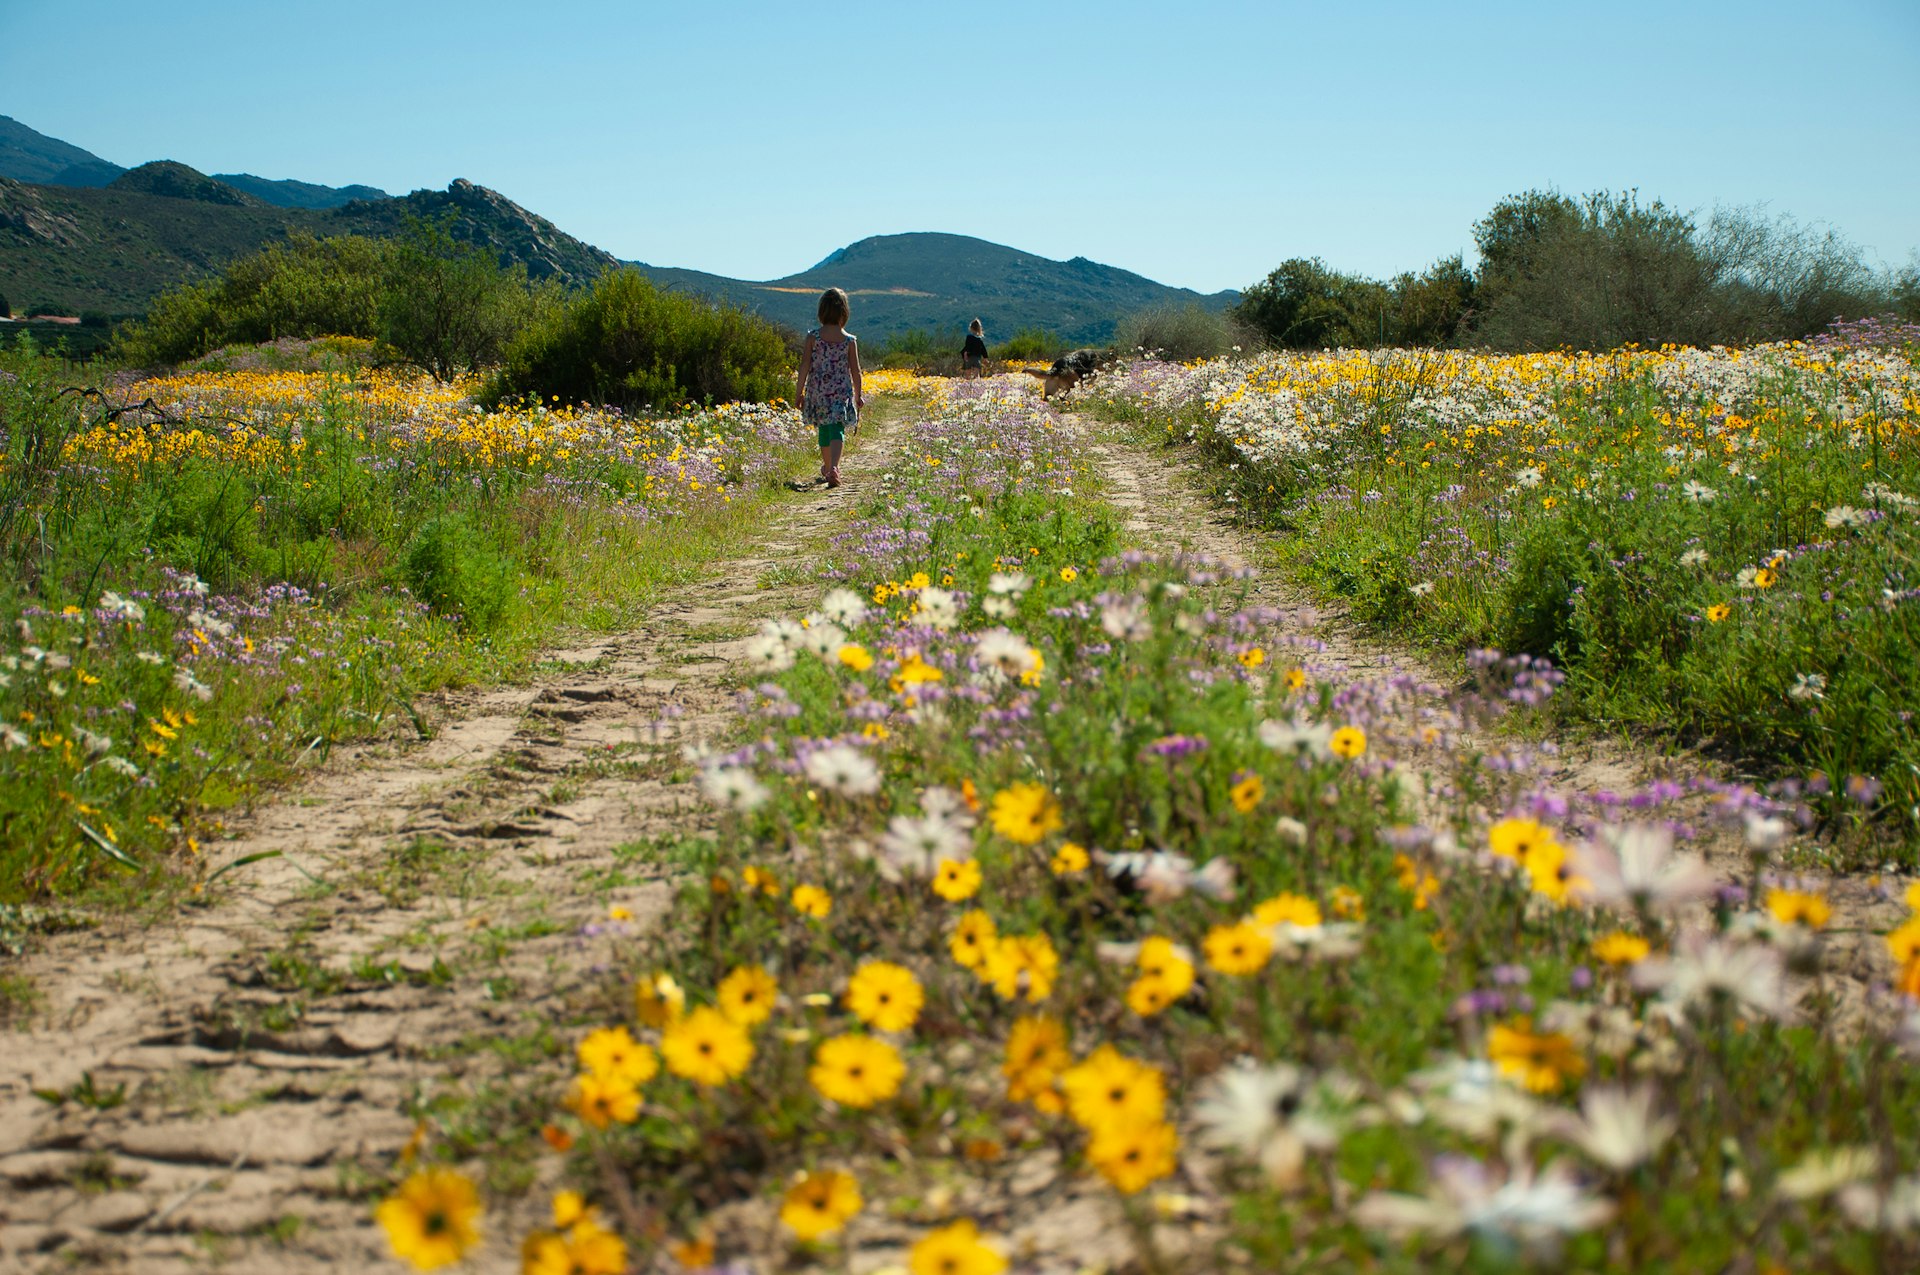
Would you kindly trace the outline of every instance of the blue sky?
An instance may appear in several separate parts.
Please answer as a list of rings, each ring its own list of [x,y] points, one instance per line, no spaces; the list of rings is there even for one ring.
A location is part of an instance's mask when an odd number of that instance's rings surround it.
[[[1687,210],[1750,204],[1831,226],[1896,266],[1920,245],[1920,4],[1914,0],[1556,3],[1030,3],[685,3],[298,0],[177,2],[0,0],[0,112],[124,165],[171,157],[201,169],[408,190],[465,177],[494,188],[617,256],[756,279],[791,273],[866,235],[929,229],[972,234],[1054,257],[1082,255],[1203,291],[1247,285],[1289,256],[1319,255],[1338,267],[1384,276],[1471,247],[1471,223],[1504,194],[1550,184],[1569,192],[1632,187]]]

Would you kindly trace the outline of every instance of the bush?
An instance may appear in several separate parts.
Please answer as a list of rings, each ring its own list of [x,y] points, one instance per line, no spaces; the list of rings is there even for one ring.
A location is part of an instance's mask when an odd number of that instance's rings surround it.
[[[400,359],[444,382],[465,371],[500,363],[513,336],[528,323],[538,303],[523,264],[502,269],[491,251],[453,239],[447,223],[413,219],[402,238],[384,247],[383,289],[378,302],[379,336]]]
[[[686,295],[662,291],[636,270],[624,268],[604,274],[588,291],[566,300],[535,321],[512,343],[503,366],[481,396],[490,403],[527,396],[633,407],[671,408],[697,402],[766,401],[792,392],[792,363],[779,327],[739,308],[715,305]]]
[[[1067,351],[1068,346],[1058,335],[1040,328],[1023,328],[1018,330],[1006,341],[990,348],[989,356],[995,360],[1007,362],[1049,362]]]
[[[514,562],[491,545],[470,521],[451,512],[422,523],[405,550],[402,566],[405,582],[415,595],[439,613],[458,617],[467,628],[480,632],[494,631],[508,615],[516,597],[518,570]]]
[[[296,233],[283,242],[232,262],[218,278],[182,285],[157,299],[144,319],[122,327],[116,342],[118,354],[139,365],[173,364],[199,357],[221,346],[328,335],[371,337],[379,335],[380,301],[385,284],[385,247],[380,241],[350,236],[323,239]]]
[[[1116,328],[1115,343],[1122,351],[1143,350],[1165,359],[1181,362],[1223,356],[1234,347],[1250,343],[1234,320],[1224,313],[1205,309],[1195,303],[1180,307],[1166,306],[1139,311],[1123,318]]]
[[[1248,288],[1232,312],[1234,319],[1252,331],[1268,346],[1293,349],[1362,348],[1388,343],[1387,316],[1398,312],[1398,305],[1388,285],[1335,271],[1318,258],[1287,260],[1263,281]]]

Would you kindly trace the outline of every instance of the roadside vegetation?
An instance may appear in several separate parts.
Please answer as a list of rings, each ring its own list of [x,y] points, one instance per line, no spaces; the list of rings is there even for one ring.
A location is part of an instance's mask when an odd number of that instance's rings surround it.
[[[1403,350],[1278,353],[1193,363],[1141,362],[1098,381],[1081,400],[1096,411],[1198,449],[1243,519],[1277,533],[1276,552],[1365,623],[1457,653],[1484,646],[1551,659],[1568,679],[1561,701],[1585,719],[1704,745],[1777,781],[1776,791],[1840,831],[1868,822],[1906,844],[1904,863],[1920,848],[1920,752],[1913,727],[1920,676],[1920,397],[1920,328],[1867,323],[1842,327],[1819,340],[1734,350],[1624,349],[1611,354],[1498,356]]]
[[[473,381],[368,365],[378,348],[363,340],[336,338],[220,352],[201,368],[131,381],[25,350],[0,355],[0,408],[8,447],[0,474],[0,619],[0,905],[165,895],[169,885],[208,879],[229,866],[205,861],[206,839],[228,810],[332,743],[409,724],[425,730],[414,699],[437,686],[511,677],[563,626],[619,627],[659,589],[748,535],[757,505],[806,435],[788,409],[750,403],[650,415],[559,403],[480,408]],[[18,913],[0,915],[17,942]]]

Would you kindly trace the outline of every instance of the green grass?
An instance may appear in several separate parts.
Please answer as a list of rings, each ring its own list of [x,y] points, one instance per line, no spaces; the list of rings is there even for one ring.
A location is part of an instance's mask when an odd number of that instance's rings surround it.
[[[808,449],[790,446],[774,415],[694,414],[643,426],[538,410],[516,418],[535,432],[584,430],[497,460],[482,455],[452,391],[356,370],[303,377],[267,370],[215,373],[151,387],[171,399],[174,415],[137,428],[89,383],[85,370],[39,354],[8,354],[0,393],[12,453],[0,472],[1,712],[8,747],[0,751],[0,903],[79,897],[95,904],[150,902],[223,865],[206,851],[230,814],[345,739],[431,734],[417,701],[437,688],[527,677],[547,646],[631,626],[662,594],[752,544],[778,479]],[[445,437],[413,433],[408,412],[437,416]],[[418,889],[402,855],[384,888]],[[235,434],[236,410],[266,423]]]
[[[1190,437],[1217,491],[1247,524],[1271,532],[1280,565],[1366,625],[1452,657],[1485,647],[1549,658],[1568,679],[1554,703],[1567,720],[1695,748],[1781,784],[1780,793],[1818,813],[1854,862],[1877,862],[1874,841],[1920,838],[1920,626],[1911,593],[1920,563],[1920,424],[1899,386],[1913,377],[1914,346],[1852,359],[1762,349],[1737,362],[1727,354],[1623,355],[1579,368],[1570,358],[1334,354],[1200,369],[1191,382],[1253,387],[1228,413],[1209,412],[1192,397],[1121,389],[1095,399],[1096,409],[1163,441]],[[1259,406],[1276,378],[1297,394],[1270,419]],[[1311,446],[1290,446],[1294,410],[1313,417]]]

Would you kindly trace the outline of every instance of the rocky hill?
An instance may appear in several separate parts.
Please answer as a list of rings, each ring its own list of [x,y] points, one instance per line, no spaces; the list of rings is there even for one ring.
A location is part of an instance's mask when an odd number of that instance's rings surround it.
[[[386,236],[400,232],[409,213],[432,218],[450,213],[455,237],[491,248],[504,264],[524,263],[531,276],[584,284],[615,263],[614,257],[572,237],[498,193],[459,179],[445,191],[418,191],[404,197],[352,201],[333,209],[279,208],[180,164],[157,163],[132,170],[103,188],[74,188],[0,180],[0,290],[17,309],[47,305],[69,313],[138,314],[166,288],[210,274],[229,261],[298,230],[320,236],[351,234]]]
[[[1138,274],[1077,257],[1061,262],[969,236],[926,232],[870,237],[838,250],[808,270],[767,282],[744,281],[693,271],[644,265],[639,267],[661,284],[729,300],[795,327],[813,327],[819,292],[834,285],[852,293],[855,331],[874,339],[917,328],[952,334],[956,350],[970,318],[981,317],[992,340],[1029,326],[1047,329],[1072,342],[1100,343],[1111,337],[1118,317],[1144,309],[1192,304],[1218,309],[1237,301],[1238,293],[1203,294],[1161,284]]]

